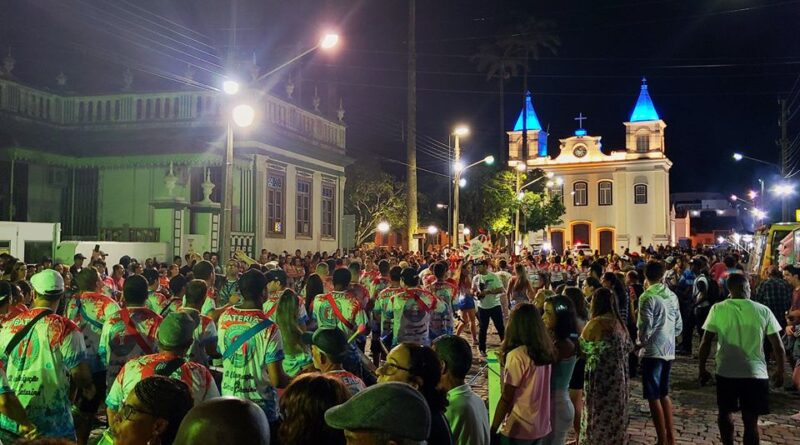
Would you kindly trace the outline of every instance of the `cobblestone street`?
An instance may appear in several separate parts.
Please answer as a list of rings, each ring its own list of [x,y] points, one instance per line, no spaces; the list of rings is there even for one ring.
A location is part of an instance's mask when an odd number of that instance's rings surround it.
[[[700,387],[697,377],[697,358],[678,357],[672,368],[671,381],[671,391],[678,444],[721,444],[717,426],[716,393],[713,385]],[[770,406],[772,414],[760,417],[761,445],[800,445],[800,422],[793,421],[788,417],[800,410],[800,393],[781,390],[772,390],[770,397]],[[632,380],[629,410],[630,418],[629,435],[631,444],[655,444],[656,437],[650,418],[647,402],[642,398],[642,390],[641,379]],[[485,368],[472,384],[474,389],[485,401],[488,397],[486,381],[488,371]],[[740,417],[735,415],[737,443],[741,443],[742,425]],[[489,342],[490,349],[499,345],[498,336],[490,331]],[[482,366],[476,363],[468,380],[474,376]],[[713,371],[713,362],[709,360],[708,369]],[[789,377],[788,371],[785,377],[788,385]]]

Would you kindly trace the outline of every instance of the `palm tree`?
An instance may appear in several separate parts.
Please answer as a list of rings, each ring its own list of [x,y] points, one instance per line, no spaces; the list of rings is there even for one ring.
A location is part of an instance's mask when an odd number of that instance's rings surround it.
[[[487,81],[497,79],[499,92],[499,120],[500,124],[499,139],[499,149],[501,165],[505,163],[505,131],[504,102],[505,82],[512,77],[516,77],[519,73],[519,69],[522,65],[520,59],[514,57],[511,53],[511,48],[507,46],[501,46],[499,42],[495,42],[480,45],[476,54],[471,57],[472,62],[477,64],[478,71],[485,72]]]
[[[538,60],[541,50],[547,50],[553,54],[557,53],[557,48],[561,42],[555,31],[555,23],[550,21],[540,21],[530,16],[524,23],[511,27],[500,33],[494,42],[478,46],[478,52],[470,59],[477,64],[478,71],[487,72],[487,82],[497,78],[500,92],[500,154],[505,157],[504,83],[511,78],[518,76],[520,67],[524,70],[523,89],[523,110],[525,110],[525,94],[528,89],[529,60]],[[527,156],[527,130],[523,128],[523,156]],[[523,119],[527,122],[527,116]]]
[[[529,17],[525,22],[514,27],[514,32],[499,39],[499,45],[508,50],[509,54],[521,60],[524,72],[523,76],[522,107],[524,115],[523,122],[527,123],[527,108],[524,103],[528,89],[528,81],[531,59],[538,60],[542,50],[546,50],[553,54],[557,54],[557,48],[561,43],[560,39],[556,33],[556,26],[554,22],[547,20],[538,20],[534,17]],[[527,125],[523,125],[523,133],[522,156],[524,160],[528,157],[527,136]]]

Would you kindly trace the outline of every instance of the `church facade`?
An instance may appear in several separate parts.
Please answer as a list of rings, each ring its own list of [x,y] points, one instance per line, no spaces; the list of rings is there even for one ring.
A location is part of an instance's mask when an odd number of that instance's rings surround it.
[[[619,253],[627,249],[634,251],[651,246],[670,244],[669,171],[672,165],[665,152],[665,123],[659,116],[649,95],[647,84],[643,81],[638,99],[629,120],[624,123],[626,137],[624,149],[603,150],[602,137],[591,135],[582,127],[583,115],[575,119],[582,123],[572,136],[559,140],[560,153],[556,156],[549,155],[547,148],[547,133],[543,131],[529,96],[514,129],[509,132],[509,166],[516,168],[522,162],[528,170],[539,169],[554,176],[550,194],[551,199],[562,199],[566,210],[561,223],[547,228],[547,238],[555,251],[560,252],[578,245],[588,245],[592,251],[597,250],[602,254],[613,252]],[[527,129],[527,153],[523,153],[523,129]]]

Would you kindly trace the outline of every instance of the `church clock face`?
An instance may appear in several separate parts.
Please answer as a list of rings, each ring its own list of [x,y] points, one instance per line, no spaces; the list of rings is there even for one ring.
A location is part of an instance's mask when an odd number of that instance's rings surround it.
[[[573,155],[578,158],[582,158],[583,157],[587,154],[587,150],[585,146],[580,145],[576,147],[575,147],[573,151]]]

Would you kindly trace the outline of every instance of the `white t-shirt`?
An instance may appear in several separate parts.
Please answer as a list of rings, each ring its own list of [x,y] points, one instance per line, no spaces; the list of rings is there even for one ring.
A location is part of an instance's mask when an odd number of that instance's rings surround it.
[[[703,328],[717,335],[716,374],[729,378],[747,378],[768,379],[769,377],[763,350],[764,339],[769,335],[774,334],[780,331],[780,326],[777,320],[768,307],[748,299],[728,299],[712,306]]]

